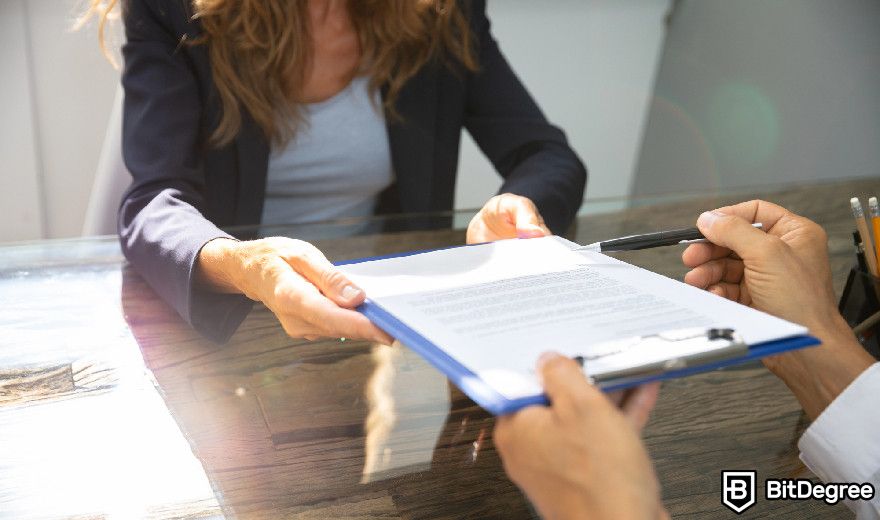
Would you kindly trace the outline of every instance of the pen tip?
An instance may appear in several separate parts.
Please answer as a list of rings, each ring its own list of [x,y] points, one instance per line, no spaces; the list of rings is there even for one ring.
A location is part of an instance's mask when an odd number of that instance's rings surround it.
[[[860,200],[856,197],[852,197],[850,200],[851,208],[856,209],[861,208]]]

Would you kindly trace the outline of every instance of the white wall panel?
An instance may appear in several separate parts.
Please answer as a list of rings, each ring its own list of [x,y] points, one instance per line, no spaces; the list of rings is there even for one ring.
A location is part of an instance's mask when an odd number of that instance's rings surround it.
[[[27,30],[25,0],[2,0],[0,4],[0,69],[2,76],[0,83],[0,241],[7,241],[40,238],[43,232],[38,155],[35,137],[27,45]]]

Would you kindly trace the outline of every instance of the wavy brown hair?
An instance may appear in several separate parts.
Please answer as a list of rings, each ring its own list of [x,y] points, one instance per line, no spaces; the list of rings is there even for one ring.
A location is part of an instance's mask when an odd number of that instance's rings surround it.
[[[192,0],[193,16],[200,21],[204,35],[192,44],[206,45],[222,110],[221,118],[211,137],[211,142],[219,146],[229,143],[239,132],[242,122],[242,108],[248,112],[270,141],[279,145],[291,138],[302,117],[294,100],[299,99],[311,55],[308,0]],[[394,107],[401,89],[420,69],[433,60],[441,61],[448,66],[461,66],[475,72],[477,64],[472,35],[465,15],[455,0],[350,0],[348,6],[351,19],[359,39],[362,64],[355,74],[368,75],[371,93],[386,86],[383,108],[393,119],[398,117]],[[99,29],[103,45],[103,27],[117,0],[90,0],[91,6],[84,19],[93,14],[100,15]]]

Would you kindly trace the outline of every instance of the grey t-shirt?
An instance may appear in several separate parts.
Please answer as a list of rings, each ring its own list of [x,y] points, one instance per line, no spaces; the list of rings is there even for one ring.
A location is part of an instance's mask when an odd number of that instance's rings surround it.
[[[297,224],[346,217],[368,216],[373,214],[378,194],[393,182],[393,171],[385,122],[378,93],[371,101],[368,89],[368,77],[357,77],[343,90],[328,100],[302,106],[305,122],[297,128],[294,137],[283,147],[273,147],[269,159],[266,191],[262,219],[263,225],[284,224]]]

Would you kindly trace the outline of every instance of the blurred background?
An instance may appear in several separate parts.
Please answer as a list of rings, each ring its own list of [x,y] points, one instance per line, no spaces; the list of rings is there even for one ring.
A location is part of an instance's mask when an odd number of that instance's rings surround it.
[[[549,3],[524,0],[489,0],[489,13],[501,48],[552,122],[562,127],[590,171],[584,211],[611,210],[684,194],[787,185],[798,182],[880,176],[880,2],[873,0],[558,0]],[[94,24],[75,32],[71,29],[83,6],[83,0],[1,0],[0,5],[0,185],[0,241],[71,237],[112,231],[118,188],[125,182],[119,157],[118,73],[99,52]],[[498,188],[500,180],[469,138],[465,135],[456,194],[456,208],[479,208]],[[118,27],[110,29],[111,45],[121,44]]]

